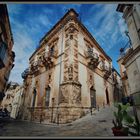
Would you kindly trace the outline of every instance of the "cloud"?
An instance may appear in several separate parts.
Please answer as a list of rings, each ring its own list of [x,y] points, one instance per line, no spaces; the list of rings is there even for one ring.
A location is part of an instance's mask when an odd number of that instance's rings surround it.
[[[121,16],[118,12],[116,12],[117,5],[115,4],[98,4],[100,5],[95,5],[90,9],[89,10],[89,14],[93,15],[85,23],[91,31],[92,34],[97,40],[101,46],[107,52],[114,47],[117,43],[119,38],[122,38],[122,34],[123,36],[125,29],[126,31],[126,26]],[[124,35],[123,37],[125,37]]]
[[[8,10],[8,11],[11,15],[15,15],[19,14],[22,10],[22,5],[18,4],[14,5],[16,4],[7,4]]]
[[[15,60],[15,65],[11,72],[10,76],[9,81],[12,81],[17,82],[21,84],[22,83],[22,79],[21,74],[28,66],[28,60],[32,53],[33,53],[35,44],[32,38],[28,32],[30,30],[28,26],[25,24],[21,24],[21,23],[18,19],[14,17],[12,12],[11,14],[9,10],[9,14],[11,15],[10,18],[11,25],[14,39],[14,41],[13,52],[14,50],[16,55]],[[19,14],[20,12],[20,10],[19,13],[17,12],[13,14]],[[11,12],[13,11],[12,9]]]
[[[20,5],[14,4],[16,5],[10,5],[9,3],[8,7],[9,15],[12,29],[14,40],[13,52],[14,50],[16,55],[15,60],[15,65],[11,72],[10,76],[9,81],[15,81],[21,84],[23,80],[22,79],[21,74],[29,65],[29,58],[35,50],[39,43],[40,38],[42,37],[44,33],[48,31],[52,25],[52,24],[48,17],[48,14],[52,14],[54,12],[48,8],[40,8],[42,9],[38,12],[33,12],[34,9],[38,7],[29,8],[30,6],[26,7],[26,5]],[[17,9],[15,13],[15,11],[16,7]],[[28,11],[25,10],[28,9]]]
[[[15,41],[13,50],[16,52],[15,62],[15,66],[12,71],[11,74],[9,81],[10,80],[16,80],[16,82],[21,83],[22,80],[21,75],[21,74],[28,66],[29,61],[28,60],[31,55],[32,54],[34,50],[33,46],[35,45],[32,39],[26,32],[26,31],[23,30],[23,28],[18,28],[14,31],[16,32],[14,35],[14,39]]]

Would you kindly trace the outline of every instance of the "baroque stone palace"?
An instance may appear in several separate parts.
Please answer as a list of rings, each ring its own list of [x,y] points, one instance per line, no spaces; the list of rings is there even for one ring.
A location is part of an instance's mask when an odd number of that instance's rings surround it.
[[[66,123],[81,117],[91,108],[101,107],[106,104],[112,104],[118,95],[121,94],[120,89],[120,79],[119,75],[116,71],[112,71],[112,60],[104,51],[82,23],[78,20],[78,14],[71,8],[58,22],[40,41],[39,46],[29,59],[29,68],[25,70],[22,74],[24,81],[24,92],[25,96],[23,114],[23,119],[30,119],[36,121],[49,122],[53,122]]]

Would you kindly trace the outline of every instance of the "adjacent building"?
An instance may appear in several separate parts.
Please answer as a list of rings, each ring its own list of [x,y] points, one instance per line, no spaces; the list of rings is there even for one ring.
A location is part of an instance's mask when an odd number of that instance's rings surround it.
[[[112,80],[114,85],[113,88],[114,86],[113,91],[113,96],[114,102],[121,102],[123,97],[124,97],[123,94],[123,87],[122,83],[121,76],[115,68],[112,68]]]
[[[115,72],[117,76],[114,76],[114,80],[113,82],[112,60],[105,52],[94,38],[80,21],[78,18],[78,14],[72,9],[70,9],[43,38],[39,41],[39,46],[32,55],[29,60],[29,68],[25,70],[22,74],[24,81],[24,100],[23,119],[46,122],[50,122],[65,123],[70,122],[85,115],[88,110],[94,108],[99,108],[108,105],[112,104],[114,101],[114,96],[120,92],[121,92],[119,88],[122,86],[117,86],[120,82],[120,78],[117,78],[119,73]]]
[[[2,100],[5,95],[4,93],[5,93],[6,88],[9,77],[11,71],[14,66],[13,61],[14,63],[15,54],[12,50],[14,42],[13,39],[10,23],[9,19],[8,12],[6,4],[0,4],[0,106]]]
[[[124,17],[126,24],[127,22],[128,30],[128,34],[127,34],[130,39],[130,47],[127,48],[127,49],[121,58],[119,58],[118,62],[120,65],[121,76],[124,82],[125,92],[126,95],[130,95],[133,96],[135,105],[137,109],[139,120],[140,118],[140,4],[136,3],[137,4],[119,4],[117,8],[117,11],[123,13],[123,19]]]
[[[23,100],[24,99],[23,96],[23,86],[21,86],[17,83],[13,82],[11,82],[10,81],[9,86],[6,92],[5,93],[5,97],[4,97],[2,102],[1,105],[3,109],[6,108],[7,108],[7,109],[10,113],[10,117],[14,119],[20,118],[21,110],[22,110]]]

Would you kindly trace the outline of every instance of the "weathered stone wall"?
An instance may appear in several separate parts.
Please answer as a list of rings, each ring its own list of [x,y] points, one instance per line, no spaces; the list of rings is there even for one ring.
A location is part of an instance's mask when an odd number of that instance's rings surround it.
[[[137,52],[137,56],[136,54],[131,60],[129,60],[125,66],[126,66],[126,68],[128,75],[128,81],[130,86],[131,92],[131,94],[135,93],[140,91],[140,85],[139,87],[140,83],[140,68],[139,70],[140,66],[139,67],[140,63],[140,50],[138,54]]]

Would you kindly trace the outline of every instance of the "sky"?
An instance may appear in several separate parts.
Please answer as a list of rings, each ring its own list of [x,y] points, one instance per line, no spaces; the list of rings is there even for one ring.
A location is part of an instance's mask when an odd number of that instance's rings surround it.
[[[38,46],[41,39],[64,15],[68,10],[68,9],[72,8],[79,14],[79,18],[88,30],[107,54],[111,57],[114,68],[119,72],[119,67],[117,61],[119,57],[120,53],[119,51],[122,46],[123,48],[128,41],[128,39],[124,32],[127,30],[127,26],[122,16],[122,13],[116,12],[117,4],[7,4],[10,22],[12,30],[14,41],[13,52],[14,50],[16,55],[15,60],[15,65],[11,72],[10,76],[9,81],[17,82],[22,85],[23,80],[21,74],[29,65],[29,58]]]

